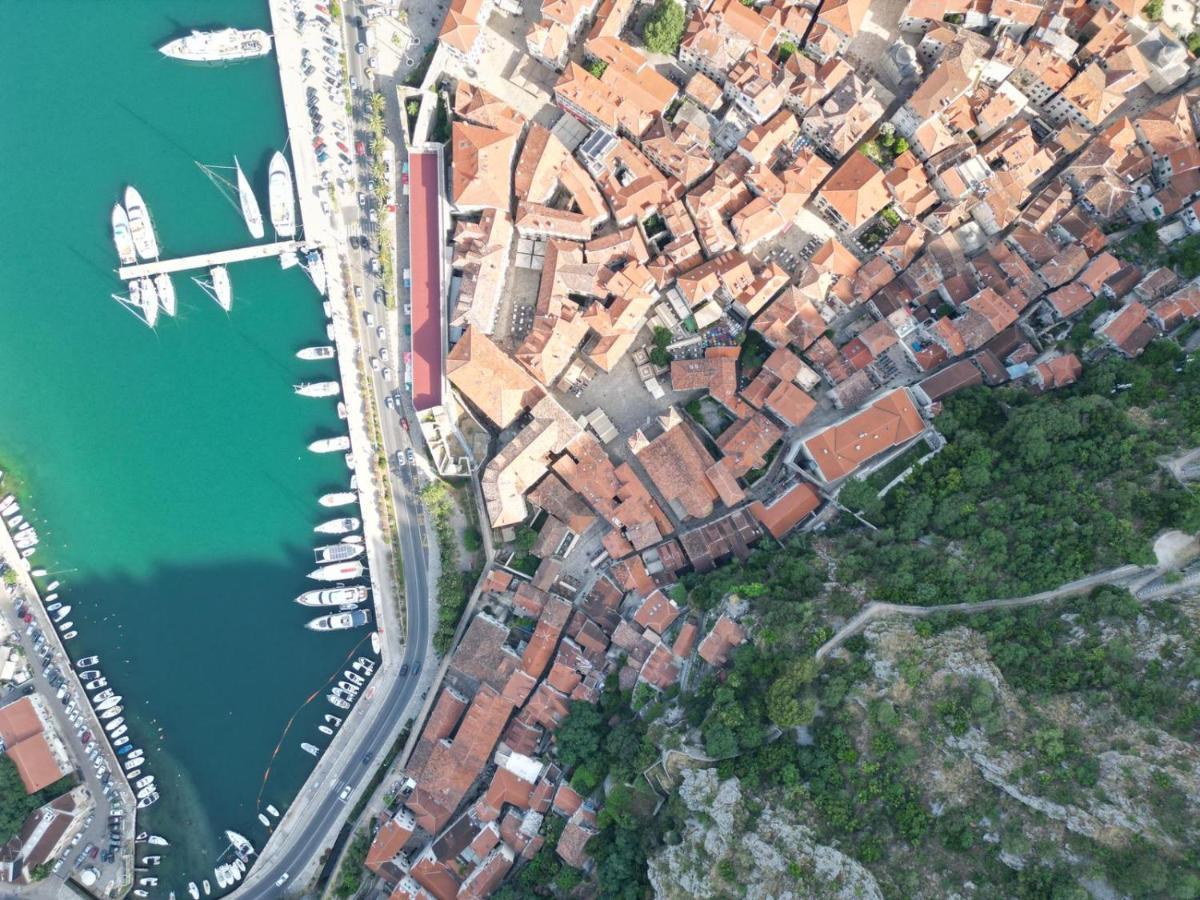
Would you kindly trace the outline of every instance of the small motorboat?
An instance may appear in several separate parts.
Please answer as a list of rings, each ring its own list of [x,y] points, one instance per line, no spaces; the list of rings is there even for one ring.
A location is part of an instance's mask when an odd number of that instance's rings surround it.
[[[261,824],[265,827],[270,828],[272,824],[265,814],[259,812],[258,817]]]
[[[140,889],[136,889],[132,891],[133,896],[142,898],[149,897],[149,893],[147,891]]]
[[[84,684],[85,689],[91,691],[99,690],[108,686],[107,678],[100,677]]]
[[[131,773],[144,763],[144,756],[132,754],[124,761],[124,766],[127,772]]]
[[[111,734],[115,734],[117,728],[124,724],[124,720],[123,716],[118,716],[104,723],[104,729]]]
[[[195,900],[199,900],[200,894],[198,886],[193,882],[189,882],[188,887],[189,895]]]
[[[155,793],[154,785],[150,785],[137,791],[137,795],[140,800],[150,796],[151,794]]]
[[[358,693],[360,687],[344,680],[340,680],[338,683],[338,687],[347,693],[352,696]]]
[[[54,622],[60,622],[70,613],[72,608],[69,604],[65,606],[61,606],[54,611]]]
[[[99,656],[89,656],[81,659],[76,662],[76,667],[79,669],[88,669],[98,664],[99,660]]]
[[[303,751],[315,757],[319,755],[320,751],[319,748],[314,745],[305,742],[300,745]]]
[[[63,632],[71,630],[75,627],[73,621],[62,622],[60,621],[55,621],[55,625]]]
[[[53,612],[61,608],[62,604],[57,602],[55,603],[51,603],[46,606],[46,612]]]
[[[127,778],[131,778],[130,779],[138,777],[142,771],[140,768],[136,768],[131,771],[126,773]]]
[[[157,855],[149,855],[142,858],[141,862],[143,866],[156,866],[160,864],[161,860],[161,856]]]
[[[117,705],[101,711],[100,716],[101,719],[109,719],[113,718],[121,713],[123,707]]]
[[[223,865],[217,865],[214,870],[214,875],[219,889],[224,889],[230,885],[230,884]]]
[[[156,886],[159,880],[155,877],[150,876],[139,879],[139,885],[146,886]]]
[[[105,710],[121,703],[123,696],[109,693],[110,695],[94,703],[95,709],[99,711]],[[101,695],[95,695],[93,701]]]
[[[267,811],[271,816],[275,818],[279,818],[280,814],[277,808],[270,804],[266,806]]]
[[[325,714],[324,718],[327,723],[331,723],[335,727],[339,727],[343,720],[339,717],[335,715],[331,714]]]
[[[135,782],[135,786],[140,789],[153,784],[156,778],[152,775],[148,775]]]
[[[78,631],[72,630],[61,635],[62,640],[71,640],[78,636]]]
[[[361,686],[365,683],[364,677],[347,669],[343,674],[347,680],[356,685]]]
[[[318,726],[318,730],[324,734],[329,735],[333,735],[333,729],[326,725],[323,724]]]
[[[50,603],[58,600],[58,595],[55,591],[43,598],[43,602]]]
[[[86,682],[103,676],[100,670],[89,670],[84,672],[80,673],[79,678]]]
[[[56,590],[60,587],[60,583],[57,579],[48,584],[46,590],[52,592]]]
[[[161,836],[151,834],[146,836],[146,842],[152,845],[159,846],[169,846],[169,842]]]
[[[159,795],[157,793],[153,793],[146,797],[137,799],[137,808],[146,808],[154,804],[159,799]]]
[[[211,893],[211,888],[210,884],[208,880],[203,880],[202,883],[203,891],[205,896],[209,896]]]
[[[126,725],[122,724],[120,726],[110,731],[110,737],[119,739],[127,733],[128,729]]]
[[[338,696],[331,693],[327,698],[328,702],[340,709],[347,710],[350,708],[350,703]]]
[[[129,752],[125,749],[129,747],[129,737],[121,736],[112,740],[113,746],[118,747],[117,753]]]

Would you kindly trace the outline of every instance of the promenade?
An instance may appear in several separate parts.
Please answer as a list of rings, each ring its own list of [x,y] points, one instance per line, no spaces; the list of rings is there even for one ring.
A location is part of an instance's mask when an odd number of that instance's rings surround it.
[[[392,546],[380,513],[384,506],[372,470],[379,448],[373,444],[368,423],[380,408],[375,389],[364,392],[374,375],[363,364],[364,345],[373,338],[356,315],[347,277],[351,262],[347,230],[336,207],[332,216],[321,210],[322,187],[314,156],[306,151],[313,139],[306,110],[305,87],[299,64],[302,40],[284,3],[270,6],[278,65],[306,244],[319,244],[324,250],[340,371],[352,445],[377,627],[381,634],[382,661],[370,683],[277,826],[242,885],[231,896],[242,898],[269,898],[300,893],[318,870],[324,850],[331,846],[348,813],[386,751],[398,737],[419,682],[400,676],[401,669],[415,665],[426,651],[431,627],[427,599],[430,595],[420,534],[419,512],[410,491],[392,490],[402,555],[406,597],[419,602],[411,604],[396,596],[392,579]],[[286,892],[275,884],[286,875]],[[353,192],[342,191],[346,200],[353,204]],[[348,785],[351,791],[344,800],[340,792]],[[402,628],[401,610],[408,626]]]

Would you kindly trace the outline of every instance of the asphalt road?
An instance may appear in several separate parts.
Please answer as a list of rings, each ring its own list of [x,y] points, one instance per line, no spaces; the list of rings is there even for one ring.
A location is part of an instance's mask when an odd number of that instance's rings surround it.
[[[418,430],[407,392],[399,387],[403,379],[401,333],[403,292],[397,293],[399,285],[384,286],[369,272],[369,263],[377,248],[378,234],[353,191],[338,192],[345,234],[369,239],[373,250],[360,245],[350,251],[352,281],[363,290],[360,305],[372,314],[375,325],[359,322],[363,360],[380,357],[381,347],[389,347],[388,359],[377,369],[368,369],[386,453],[393,476],[388,482],[398,523],[406,600],[407,638],[400,662],[389,682],[382,667],[371,682],[375,693],[358,701],[371,703],[371,719],[341,736],[346,743],[329,749],[344,761],[336,771],[323,777],[325,790],[319,802],[310,804],[304,824],[283,837],[289,842],[285,849],[274,848],[268,868],[255,867],[237,894],[238,898],[278,898],[286,889],[278,880],[301,871],[319,856],[334,831],[341,827],[361,786],[368,782],[386,753],[391,731],[408,714],[410,703],[421,701],[416,667],[426,659],[431,635],[431,594],[421,536],[415,465],[396,465],[397,453],[407,453]],[[350,75],[360,88],[354,94],[353,139],[365,141],[365,89],[370,87],[365,72],[370,51],[359,55],[354,48],[358,40],[353,18],[362,11],[358,4],[346,3],[343,38]],[[401,158],[396,159],[392,168],[397,218],[396,273],[402,272],[407,251],[407,212],[400,184]],[[383,287],[397,299],[398,315],[373,300],[376,287]],[[367,167],[355,159],[362,192],[366,194]],[[339,795],[348,783],[352,789],[346,802]],[[383,378],[383,366],[391,368],[391,379]],[[384,400],[391,395],[395,408],[388,409]],[[402,418],[408,418],[414,432],[403,427]],[[377,333],[378,325],[386,327],[382,340]],[[382,220],[385,210],[376,212]]]

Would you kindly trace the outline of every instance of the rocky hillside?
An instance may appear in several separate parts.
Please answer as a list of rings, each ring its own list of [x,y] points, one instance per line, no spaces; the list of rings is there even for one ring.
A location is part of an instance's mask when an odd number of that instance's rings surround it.
[[[817,679],[821,710],[811,729],[787,732],[762,749],[721,762],[719,768],[686,772],[664,814],[665,845],[651,857],[649,877],[658,896],[716,897],[742,891],[749,897],[1200,897],[1200,600],[1168,601],[1140,605],[1123,592],[1107,589],[1055,607],[932,621],[889,620],[875,624]]]

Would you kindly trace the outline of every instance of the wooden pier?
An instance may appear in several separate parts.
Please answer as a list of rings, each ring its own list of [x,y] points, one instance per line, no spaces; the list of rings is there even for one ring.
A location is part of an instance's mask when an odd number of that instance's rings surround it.
[[[192,256],[166,260],[158,260],[150,262],[120,267],[117,272],[121,280],[127,281],[163,273],[168,274],[196,269],[204,269],[236,262],[275,257],[298,250],[302,245],[297,241],[283,241],[269,244],[258,244],[231,250],[220,251]]]

